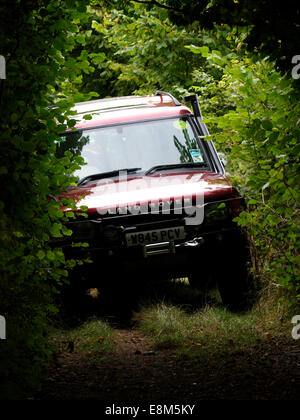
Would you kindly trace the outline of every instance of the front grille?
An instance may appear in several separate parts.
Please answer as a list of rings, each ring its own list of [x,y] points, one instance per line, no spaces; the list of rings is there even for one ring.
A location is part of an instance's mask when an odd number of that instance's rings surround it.
[[[181,215],[159,214],[140,214],[138,215],[125,215],[121,216],[107,217],[103,218],[103,225],[109,225],[122,226],[125,228],[131,227],[133,226],[143,228],[143,230],[159,228],[179,225],[183,225],[185,216]]]
[[[89,214],[87,220],[79,215],[74,222],[68,222],[68,227],[73,230],[74,234],[68,239],[66,238],[65,245],[75,242],[89,242],[89,249],[103,249],[103,251],[115,250],[119,249],[125,251],[125,237],[126,233],[147,231],[185,226],[185,239],[178,240],[177,243],[181,243],[201,237],[207,234],[212,234],[233,228],[235,224],[232,221],[233,216],[232,207],[235,203],[236,199],[225,199],[215,202],[211,202],[205,203],[204,210],[204,220],[193,225],[189,225],[186,219],[191,216],[191,212],[187,215],[186,209],[172,208],[167,212],[162,209],[158,212],[153,212],[134,214],[109,214],[101,215],[97,213]],[[195,208],[190,205],[190,209]],[[130,250],[131,253],[135,251]]]

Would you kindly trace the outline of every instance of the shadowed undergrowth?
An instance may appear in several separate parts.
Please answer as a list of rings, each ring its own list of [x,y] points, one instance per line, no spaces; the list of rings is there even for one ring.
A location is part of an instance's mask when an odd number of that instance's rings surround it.
[[[89,358],[89,360],[100,361],[104,355],[112,351],[115,344],[115,335],[113,329],[106,322],[96,318],[95,316],[75,326],[66,328],[64,327],[53,330],[50,340],[56,356],[63,352],[78,353],[83,358]]]

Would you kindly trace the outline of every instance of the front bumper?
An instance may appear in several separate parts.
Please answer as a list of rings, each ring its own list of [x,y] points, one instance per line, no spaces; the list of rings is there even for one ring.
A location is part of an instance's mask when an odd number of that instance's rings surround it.
[[[68,227],[73,230],[73,235],[67,242],[65,239],[57,241],[54,245],[62,248],[67,258],[73,258],[79,260],[89,259],[96,264],[102,267],[115,265],[133,270],[141,270],[152,273],[158,269],[162,272],[167,270],[168,274],[175,272],[180,275],[189,271],[191,266],[200,259],[206,264],[212,262],[216,254],[236,243],[240,232],[233,220],[235,215],[232,210],[232,204],[237,202],[236,198],[205,204],[205,216],[202,223],[198,225],[191,225],[186,223],[186,218],[181,215],[171,214],[147,214],[116,216],[101,218],[84,219],[69,223]],[[126,245],[126,235],[132,232],[141,233],[139,232],[175,228],[184,228],[185,236],[179,240],[155,242],[131,247]],[[89,246],[80,246],[80,242],[86,242]]]

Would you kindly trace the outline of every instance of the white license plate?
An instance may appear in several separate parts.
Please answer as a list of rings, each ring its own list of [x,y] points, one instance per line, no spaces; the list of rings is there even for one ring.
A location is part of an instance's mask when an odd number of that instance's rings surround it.
[[[164,242],[168,242],[183,239],[185,238],[184,226],[179,227],[169,228],[165,229],[161,229],[141,232],[129,233],[126,236],[126,242],[127,246],[148,245],[148,244]]]

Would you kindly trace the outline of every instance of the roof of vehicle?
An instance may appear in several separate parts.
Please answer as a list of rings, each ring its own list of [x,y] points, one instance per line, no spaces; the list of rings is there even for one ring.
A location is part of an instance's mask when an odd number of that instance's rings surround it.
[[[72,110],[78,112],[73,118],[77,120],[76,128],[89,128],[99,126],[152,119],[173,117],[191,114],[190,109],[182,105],[174,98],[168,94],[158,94],[154,96],[132,96],[113,98],[109,98],[78,103]]]

